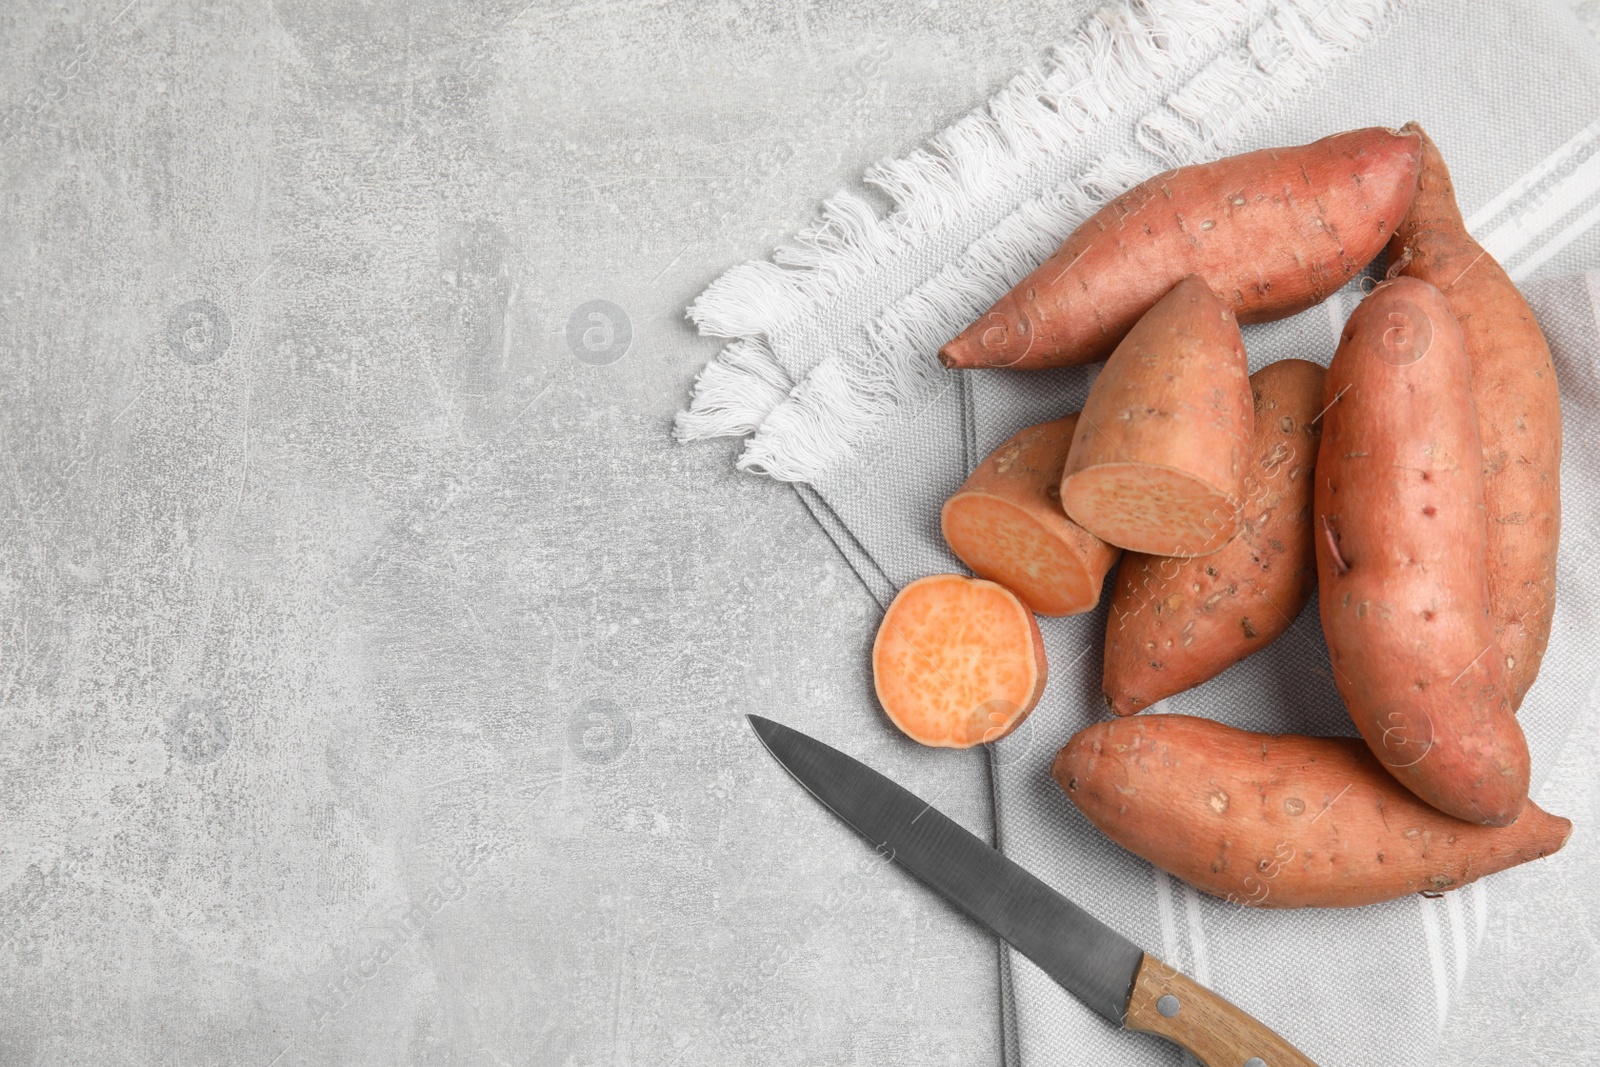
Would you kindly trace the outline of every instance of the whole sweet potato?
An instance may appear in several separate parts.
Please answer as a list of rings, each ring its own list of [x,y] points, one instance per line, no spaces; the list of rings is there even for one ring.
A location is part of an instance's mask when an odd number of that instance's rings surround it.
[[[1453,184],[1440,152],[1418,125],[1405,127],[1422,138],[1422,161],[1417,193],[1390,246],[1391,273],[1418,278],[1439,287],[1461,326],[1472,372],[1472,387],[1483,450],[1488,542],[1487,556],[1490,611],[1507,671],[1507,687],[1514,708],[1519,706],[1538,672],[1548,641],[1555,603],[1556,562],[1560,528],[1559,474],[1562,434],[1558,387],[1549,348],[1527,303],[1505,271],[1467,231],[1455,198]]]
[[[1246,355],[1234,313],[1197,275],[1180,280],[1127,334],[1095,381],[1079,419],[1063,473],[1060,495],[1067,516],[1106,542],[1133,551],[1176,556],[1203,555],[1218,550],[1238,533],[1245,468],[1251,451],[1253,412]]]
[[[1179,168],[1150,178],[1097,211],[1045,262],[939,352],[942,362],[951,368],[1008,367],[1031,369],[1088,363],[1104,358],[1140,317],[1182,277],[1199,273],[1229,304],[1241,323],[1269,321],[1311,307],[1345,284],[1379,252],[1405,213],[1415,190],[1421,140],[1415,133],[1369,128],[1337,134],[1304,146],[1255,151],[1201,166]]]
[[[1508,699],[1505,668],[1489,611],[1482,457],[1463,335],[1441,292],[1427,283],[1403,276],[1378,286],[1350,316],[1328,374],[1314,499],[1320,611],[1335,680],[1354,721],[1378,758],[1400,782],[1434,807],[1469,822],[1503,826],[1515,820],[1527,799],[1529,751]]]
[[[1436,811],[1399,786],[1359,739],[1258,734],[1187,715],[1152,715],[1095,724],[1074,736],[1055,758],[1052,774],[1082,813],[1113,841],[1205,892],[1241,904],[1267,908],[1354,907],[1423,892],[1443,892],[1561,849],[1571,832],[1571,822],[1529,804],[1515,826],[1500,828],[1467,824]]]
[[[1093,609],[1100,599],[1104,577],[1121,553],[1067,518],[1060,505],[1059,483],[1078,418],[1076,414],[1021,430],[988,456],[941,509],[941,528],[947,542],[958,557],[979,576],[1011,588],[1035,613],[1050,616],[1074,615]]]
[[[1133,714],[1166,697],[1201,684],[1278,638],[1301,612],[1317,585],[1311,516],[1312,487],[1320,426],[1315,420],[1323,402],[1324,368],[1307,360],[1285,359],[1269,365],[1249,378],[1254,399],[1254,454],[1245,479],[1241,532],[1221,550],[1203,557],[1186,558],[1129,553],[1123,558],[1114,587],[1105,643],[1103,690],[1107,704],[1120,715]]]

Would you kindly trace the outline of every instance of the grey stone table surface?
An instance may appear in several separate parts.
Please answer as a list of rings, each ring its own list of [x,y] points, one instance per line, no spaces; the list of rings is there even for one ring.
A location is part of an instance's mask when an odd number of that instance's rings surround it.
[[[716,343],[694,336],[681,310],[711,277],[802,226],[822,195],[964,113],[1071,27],[1088,5],[934,0],[586,4],[120,1],[7,6],[0,16],[0,1065],[999,1063],[996,946],[814,809],[753,741],[742,715],[763,712],[850,747],[981,832],[992,820],[979,758],[904,745],[873,710],[865,654],[878,610],[787,488],[733,472],[734,446],[673,447],[669,420]],[[1522,907],[1498,918],[1440,1061],[1583,1063],[1600,1056],[1597,806],[1592,782],[1600,738],[1590,723],[1541,798],[1578,825]]]

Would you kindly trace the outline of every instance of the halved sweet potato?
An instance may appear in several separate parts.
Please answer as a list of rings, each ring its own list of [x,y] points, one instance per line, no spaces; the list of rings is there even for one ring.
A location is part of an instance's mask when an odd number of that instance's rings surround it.
[[[1104,577],[1121,552],[1072,522],[1062,510],[1058,486],[1078,419],[1076,414],[1027,428],[1006,441],[984,460],[941,510],[941,526],[946,541],[958,557],[980,577],[1000,583],[1015,592],[1036,614],[1065,617],[1091,610],[1099,603]]]
[[[1138,321],[1112,355],[1093,386],[1077,426],[1061,484],[1061,501],[1068,517],[1110,544],[1134,551],[1171,556],[1200,556],[1216,551],[1234,537],[1239,528],[1244,472],[1250,456],[1254,422],[1246,356],[1235,315],[1201,278],[1192,275],[1182,280]]]
[[[879,702],[895,725],[910,738],[928,746],[964,748],[996,740],[1013,731],[1037,705],[1046,684],[1046,664],[1042,636],[1033,614],[1014,593],[993,582],[950,574],[925,577],[909,584],[896,596],[880,625],[873,649],[874,683]]]

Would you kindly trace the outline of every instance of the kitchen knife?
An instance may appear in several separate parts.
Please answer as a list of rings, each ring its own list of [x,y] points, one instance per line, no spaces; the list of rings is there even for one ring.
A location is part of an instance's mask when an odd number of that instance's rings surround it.
[[[1119,1027],[1159,1035],[1185,1048],[1208,1067],[1317,1067],[1311,1060],[1258,1020],[1140,948],[1050,888],[1042,881],[907,790],[858,761],[806,735],[753,714],[748,719],[771,754],[814,796],[876,847],[1024,955],[1091,1009]]]

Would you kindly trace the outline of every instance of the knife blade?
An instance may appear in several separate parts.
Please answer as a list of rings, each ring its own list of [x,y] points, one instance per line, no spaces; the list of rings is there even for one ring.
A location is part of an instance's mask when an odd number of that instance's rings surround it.
[[[1116,1026],[1158,1034],[1187,1049],[1209,1067],[1315,1067],[1314,1063],[1258,1020],[1152,956],[926,802],[878,772],[830,746],[764,717],[751,714],[748,718],[763,744],[784,768],[832,812],[880,850],[1029,959],[1084,1004]]]

